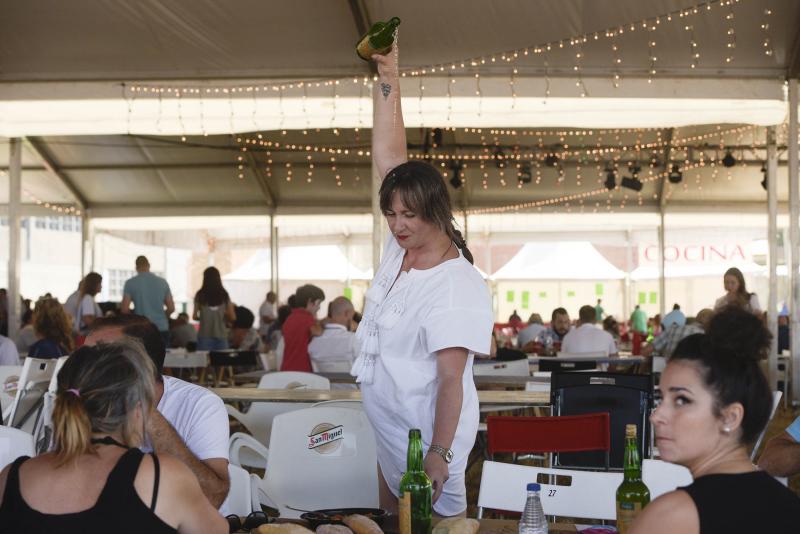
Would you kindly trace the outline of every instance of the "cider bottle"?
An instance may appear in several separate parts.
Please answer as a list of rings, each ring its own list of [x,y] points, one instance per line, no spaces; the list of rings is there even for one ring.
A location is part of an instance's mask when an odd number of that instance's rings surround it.
[[[624,459],[624,479],[616,491],[617,531],[621,534],[625,534],[635,519],[641,511],[650,501],[650,494],[649,490],[642,480],[642,471],[637,442],[637,426],[629,423],[626,427],[626,433]]]
[[[373,54],[386,55],[391,49],[395,39],[395,32],[401,21],[398,17],[392,17],[388,22],[376,22],[364,36],[359,41],[356,46],[356,51],[359,57],[365,60],[370,60]]]
[[[432,484],[424,470],[423,461],[421,430],[412,428],[409,432],[409,441],[407,455],[407,470],[401,478],[398,508],[400,534],[431,534],[432,504]]]

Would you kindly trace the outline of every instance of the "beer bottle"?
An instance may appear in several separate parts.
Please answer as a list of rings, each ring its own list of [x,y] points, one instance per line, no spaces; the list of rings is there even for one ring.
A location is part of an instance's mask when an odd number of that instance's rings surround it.
[[[641,511],[650,501],[650,494],[649,490],[642,480],[642,471],[637,442],[637,426],[629,423],[626,427],[626,433],[624,459],[624,478],[617,490],[616,497],[617,519],[617,529],[620,534],[625,534],[635,519]]]
[[[432,506],[432,484],[424,470],[421,433],[420,429],[410,429],[409,434],[409,441],[407,455],[407,470],[401,478],[398,508],[399,520],[399,534],[431,534]]]
[[[390,51],[394,42],[396,30],[401,21],[398,17],[392,17],[388,22],[376,22],[364,36],[359,41],[356,46],[356,51],[359,57],[365,60],[370,60],[373,54],[378,54],[385,55]]]

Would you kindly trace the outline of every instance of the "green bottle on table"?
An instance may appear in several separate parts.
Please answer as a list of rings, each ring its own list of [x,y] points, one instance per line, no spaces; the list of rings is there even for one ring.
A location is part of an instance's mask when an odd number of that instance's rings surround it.
[[[626,433],[624,459],[624,478],[617,490],[616,497],[617,521],[617,531],[621,534],[625,534],[641,511],[650,501],[650,494],[649,490],[642,480],[642,471],[637,442],[637,426],[629,423],[626,427]]]
[[[432,504],[432,484],[424,470],[421,431],[413,428],[409,432],[409,441],[407,455],[407,469],[400,481],[398,509],[399,521],[399,534],[431,534]]]
[[[386,55],[391,49],[395,39],[395,32],[401,21],[398,17],[392,17],[388,22],[376,22],[365,35],[361,38],[356,46],[356,51],[359,57],[365,60],[370,60],[373,54]]]

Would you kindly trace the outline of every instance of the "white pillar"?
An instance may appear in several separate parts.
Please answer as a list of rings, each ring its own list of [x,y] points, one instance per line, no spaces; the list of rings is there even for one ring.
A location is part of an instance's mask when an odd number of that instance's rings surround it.
[[[279,248],[278,235],[278,228],[275,222],[275,216],[274,212],[269,215],[270,227],[270,288],[277,296],[279,287],[278,246]]]
[[[22,170],[21,161],[21,141],[17,138],[10,139],[8,212],[9,232],[8,283],[7,297],[8,335],[10,339],[15,340],[18,332],[21,307],[20,302],[21,242],[20,228],[21,196],[21,174]]]
[[[767,184],[768,206],[768,232],[767,236],[769,260],[769,290],[767,310],[768,327],[773,336],[769,356],[769,379],[772,390],[776,389],[777,349],[777,243],[778,236],[777,231],[777,174],[778,158],[776,142],[776,128],[771,126],[767,128]]]
[[[372,256],[373,276],[377,271],[380,263],[382,232],[382,214],[380,209],[379,192],[383,177],[380,176],[377,166],[373,157],[371,172],[372,181],[371,200],[373,221],[372,244]]]
[[[629,319],[631,312],[631,304],[632,296],[631,291],[632,287],[631,282],[631,272],[633,267],[632,240],[632,233],[629,228],[626,232],[626,255],[624,289],[623,315],[622,319],[623,323]]]
[[[658,232],[659,250],[659,254],[658,258],[659,262],[659,293],[658,297],[659,301],[659,306],[661,317],[663,318],[665,314],[665,300],[666,302],[665,293],[665,223],[664,210],[662,206],[660,213],[660,222]]]
[[[80,256],[81,264],[81,279],[87,272],[86,268],[87,266],[87,255],[89,252],[88,248],[89,244],[89,219],[87,214],[83,211],[81,218],[81,258]]]
[[[800,276],[798,272],[800,268],[800,180],[798,170],[798,79],[790,79],[789,84],[789,115],[788,148],[789,200],[790,215],[789,220],[789,235],[791,266],[790,273],[790,282],[791,286],[790,297],[790,337],[792,361],[792,386],[793,403],[800,402]]]

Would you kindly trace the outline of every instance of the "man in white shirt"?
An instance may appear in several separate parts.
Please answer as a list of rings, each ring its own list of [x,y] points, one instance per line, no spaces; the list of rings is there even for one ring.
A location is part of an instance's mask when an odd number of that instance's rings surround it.
[[[277,318],[276,308],[277,296],[273,291],[268,291],[265,301],[261,305],[259,309],[259,317],[260,321],[259,326],[259,334],[266,344],[267,342],[266,337],[271,323]]]
[[[320,372],[349,372],[359,352],[358,341],[354,332],[353,324],[354,308],[352,304],[346,297],[341,296],[334,299],[329,305],[329,317],[321,335],[313,338],[308,347],[309,356],[314,370]]]
[[[604,352],[609,355],[616,355],[618,351],[616,344],[610,333],[596,327],[595,322],[596,313],[593,306],[586,305],[580,308],[578,327],[568,333],[563,340],[561,348],[561,352],[577,354],[582,353]]]
[[[163,376],[162,371],[166,350],[160,333],[156,326],[144,317],[132,314],[127,314],[117,317],[97,320],[86,340],[87,346],[103,342],[112,342],[125,336],[135,338],[142,342],[146,351],[155,364],[156,372],[155,402],[157,409],[148,414],[147,430],[150,446],[143,448],[173,455],[187,465],[197,478],[203,492],[214,507],[219,508],[226,499],[229,487],[228,458],[229,425],[227,412],[221,399],[206,389],[170,376]]]

